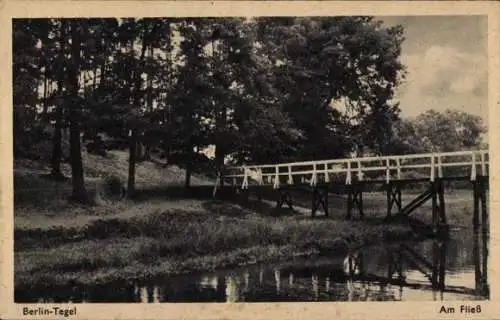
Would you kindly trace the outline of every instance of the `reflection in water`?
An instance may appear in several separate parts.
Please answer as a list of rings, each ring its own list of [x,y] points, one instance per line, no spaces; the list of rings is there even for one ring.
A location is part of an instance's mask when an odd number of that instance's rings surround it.
[[[250,273],[247,271],[245,271],[244,276],[244,281],[245,287],[244,285],[244,290],[246,293],[249,289],[250,277]]]
[[[312,277],[312,281],[311,279],[312,284],[312,288],[313,296],[315,301],[318,300],[319,294],[319,283],[318,276],[313,274]]]
[[[226,292],[227,302],[236,302],[239,300],[238,289],[238,285],[236,279],[235,279],[231,276],[227,276],[226,279]]]
[[[198,276],[188,276],[158,279],[147,284],[126,285],[122,283],[80,288],[73,287],[47,291],[16,293],[16,302],[142,302],[146,303],[173,302],[304,301],[345,301],[418,300],[465,300],[489,298],[488,274],[487,270],[488,246],[487,235],[476,235],[461,234],[447,241],[429,240],[418,243],[404,243],[388,245],[375,245],[350,253],[345,257],[321,257],[310,260],[298,261],[276,267],[260,266],[238,270],[224,271]]]
[[[280,271],[281,270],[277,269],[274,271],[274,275],[276,286],[276,294],[280,294],[281,283],[280,278]]]
[[[217,290],[218,286],[218,277],[216,276],[203,276],[200,281],[200,284],[202,287],[211,288],[215,290]]]

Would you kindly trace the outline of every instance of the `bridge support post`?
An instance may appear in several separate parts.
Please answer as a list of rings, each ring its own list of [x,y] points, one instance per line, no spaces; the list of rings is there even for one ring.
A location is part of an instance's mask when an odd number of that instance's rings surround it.
[[[403,262],[402,249],[400,248],[399,247],[396,251],[394,247],[386,246],[386,248],[385,248],[388,258],[388,270],[387,277],[389,281],[393,279],[393,276],[396,272],[397,280],[402,281],[404,281],[403,270]]]
[[[434,290],[440,290],[440,291],[444,290],[445,284],[445,277],[446,255],[446,245],[447,245],[446,241],[433,241],[433,252],[431,270],[431,283]]]
[[[477,232],[474,235],[474,242],[473,253],[475,268],[475,285],[476,291],[480,293],[485,296],[489,296],[488,277],[488,247],[489,237],[484,233],[480,236]]]
[[[322,188],[315,186],[314,188],[313,186],[312,206],[311,210],[312,209],[311,213],[312,217],[315,217],[316,213],[316,211],[320,208],[320,204],[323,209],[325,213],[325,216],[328,216],[328,187]]]
[[[363,207],[362,187],[362,183],[354,183],[350,185],[347,185],[347,193],[348,197],[347,202],[347,214],[346,219],[352,219],[352,210],[354,206],[358,206],[357,207],[361,220],[364,216]]]
[[[395,182],[389,181],[386,186],[387,190],[387,214],[386,218],[389,219],[392,215],[392,210],[395,204],[397,210],[396,214],[397,213],[401,212],[402,208],[402,201],[401,184],[397,182]]]
[[[284,203],[285,204],[286,203],[287,204],[289,208],[293,210],[292,202],[292,198],[288,189],[280,189],[282,188],[278,189],[279,197],[277,203],[277,208],[281,209]]]
[[[439,232],[441,227],[446,226],[447,222],[445,210],[444,189],[444,185],[442,179],[438,179],[432,182],[431,181],[432,195],[432,221],[433,233]]]
[[[481,215],[481,224],[483,232],[487,232],[488,221],[488,217],[486,201],[486,189],[487,177],[478,176],[474,182],[473,180],[474,198],[473,227],[475,232],[478,232],[480,222],[479,221]]]

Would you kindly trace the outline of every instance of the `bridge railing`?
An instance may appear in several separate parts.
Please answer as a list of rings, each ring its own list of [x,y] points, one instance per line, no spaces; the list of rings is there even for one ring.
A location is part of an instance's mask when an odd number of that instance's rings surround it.
[[[478,175],[486,176],[489,169],[489,159],[487,150],[479,150],[477,151],[465,151],[438,153],[415,154],[394,156],[366,157],[298,162],[258,165],[250,165],[226,168],[222,178],[228,183],[235,186],[240,186],[244,189],[251,185],[271,185],[275,188],[285,185],[301,183],[307,183],[313,186],[319,183],[327,183],[333,181],[342,181],[350,185],[353,181],[376,180],[384,180],[388,182],[392,180],[413,179],[428,179],[433,182],[436,178],[470,176],[470,180],[475,180]]]

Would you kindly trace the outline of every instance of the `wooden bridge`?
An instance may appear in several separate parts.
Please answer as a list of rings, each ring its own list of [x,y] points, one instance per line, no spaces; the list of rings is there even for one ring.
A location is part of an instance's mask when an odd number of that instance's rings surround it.
[[[381,184],[387,195],[387,218],[391,218],[394,213],[407,217],[417,208],[428,201],[432,200],[432,224],[435,229],[446,225],[444,181],[462,181],[472,184],[474,200],[474,209],[473,222],[475,230],[478,230],[480,215],[482,219],[482,225],[486,229],[487,217],[486,191],[488,187],[489,155],[488,150],[467,151],[369,157],[339,159],[230,167],[223,171],[214,188],[214,194],[218,189],[227,188],[241,191],[251,189],[270,189],[279,195],[277,202],[278,208],[285,204],[292,208],[291,190],[306,186],[312,190],[311,209],[313,217],[320,208],[328,216],[328,193],[333,192],[341,192],[347,194],[347,219],[352,218],[353,209],[357,209],[359,216],[363,218],[363,194],[367,186]],[[409,203],[403,206],[401,194],[404,187],[416,183],[427,183],[427,189]]]

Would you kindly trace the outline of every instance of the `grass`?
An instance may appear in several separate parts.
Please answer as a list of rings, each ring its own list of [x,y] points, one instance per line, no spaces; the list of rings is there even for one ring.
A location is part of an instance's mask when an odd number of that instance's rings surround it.
[[[448,186],[445,190],[445,207],[447,219],[449,224],[455,226],[466,227],[472,225],[472,219],[473,191],[465,189],[455,189]],[[375,219],[385,216],[387,212],[387,200],[385,191],[381,190],[376,192],[367,192],[363,193],[363,202],[364,214],[367,219]],[[328,198],[329,211],[332,216],[339,219],[345,216],[347,211],[347,203],[346,196],[342,194],[330,194]],[[431,223],[432,215],[432,204],[430,200],[413,212],[411,216],[419,220],[427,223]],[[293,205],[299,207],[310,208],[311,202],[312,192],[309,190],[305,192],[292,191]],[[419,191],[402,189],[402,206],[404,206],[420,195]],[[358,213],[356,209],[353,209],[353,215],[357,217]],[[270,200],[275,200],[276,196],[272,197],[265,197]],[[250,194],[250,198],[256,198],[256,194]],[[318,209],[318,214],[322,214],[322,209]],[[394,206],[393,213],[398,210]],[[283,206],[288,207],[285,203]]]
[[[385,225],[372,226],[359,221],[351,222],[336,220],[314,220],[296,216],[278,217],[263,216],[249,211],[237,205],[231,205],[231,215],[216,215],[211,212],[183,212],[178,210],[152,213],[128,219],[99,219],[81,228],[67,228],[51,229],[51,236],[48,230],[16,230],[15,271],[16,284],[47,282],[47,277],[53,277],[52,281],[99,282],[109,278],[141,278],[161,273],[178,274],[224,267],[255,263],[272,259],[289,258],[295,255],[306,255],[330,252],[344,252],[350,248],[385,239],[389,233]],[[391,232],[409,235],[410,231],[403,226],[392,226]]]
[[[16,288],[63,284],[70,282],[91,284],[120,280],[144,279],[162,275],[175,275],[257,263],[267,261],[288,260],[298,256],[341,253],[366,244],[384,240],[406,239],[414,234],[407,225],[381,224],[377,218],[385,216],[385,193],[368,193],[365,198],[367,221],[345,221],[345,198],[332,195],[330,201],[331,214],[328,218],[320,217],[312,219],[307,209],[297,207],[295,211],[274,209],[266,202],[243,201],[232,203],[199,198],[183,198],[181,192],[172,197],[172,191],[179,190],[176,186],[182,183],[183,171],[177,168],[163,168],[151,163],[140,164],[138,171],[138,183],[142,188],[142,196],[135,200],[117,201],[103,197],[93,206],[78,206],[67,201],[71,183],[51,181],[43,177],[48,168],[35,162],[20,162],[15,164],[15,282]],[[110,160],[87,154],[84,159],[89,191],[97,194],[100,180],[109,174],[122,175],[127,169],[124,155],[116,152]],[[449,221],[461,222],[469,221],[468,208],[471,202],[466,191],[460,191],[447,198]],[[201,177],[194,177],[193,182],[199,185],[210,185]],[[429,216],[429,209],[423,208],[416,215]],[[302,197],[303,205],[308,206],[307,197]]]

